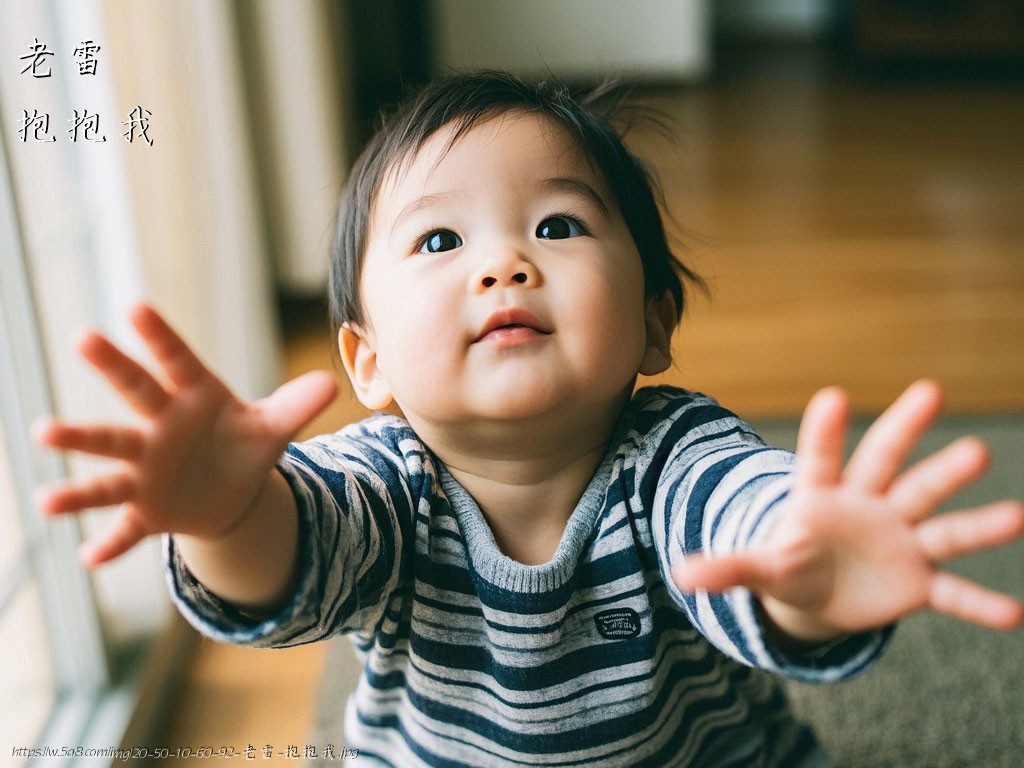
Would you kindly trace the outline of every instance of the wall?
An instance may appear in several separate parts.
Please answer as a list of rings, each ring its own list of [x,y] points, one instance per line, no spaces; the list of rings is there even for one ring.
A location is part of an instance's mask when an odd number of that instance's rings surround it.
[[[517,2],[476,2],[472,0],[437,0],[434,4],[436,49],[440,65],[459,69],[487,67],[506,69],[529,75],[543,75],[552,72],[565,78],[636,74],[645,77],[695,79],[707,74],[711,65],[711,0],[635,0],[625,3],[614,0],[521,0]]]

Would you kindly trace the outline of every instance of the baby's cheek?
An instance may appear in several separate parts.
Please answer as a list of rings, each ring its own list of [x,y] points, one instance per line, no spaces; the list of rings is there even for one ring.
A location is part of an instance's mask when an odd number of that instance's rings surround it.
[[[628,356],[633,352],[642,351],[645,338],[643,307],[642,301],[637,301],[632,290],[626,289],[615,290],[614,286],[602,300],[603,310],[597,314],[595,332],[601,336],[605,349],[616,350]]]
[[[446,390],[450,388],[450,369],[449,356],[444,346],[444,340],[428,328],[421,326],[410,330],[392,356],[389,380],[397,397],[415,398],[443,396]]]

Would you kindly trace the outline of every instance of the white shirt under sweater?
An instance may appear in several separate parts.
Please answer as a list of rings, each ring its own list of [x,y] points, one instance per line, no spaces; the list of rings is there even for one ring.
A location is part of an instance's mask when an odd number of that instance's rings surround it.
[[[526,566],[502,555],[477,504],[400,418],[380,415],[290,448],[278,466],[295,492],[300,518],[299,586],[292,602],[276,617],[256,624],[207,592],[184,568],[168,538],[169,581],[178,607],[197,628],[217,640],[263,647],[296,645],[348,632],[365,666],[359,685],[348,705],[344,740],[365,765],[486,767],[491,766],[715,766],[828,766],[811,732],[792,719],[778,683],[750,666],[808,681],[835,681],[857,673],[879,656],[889,632],[856,635],[798,659],[767,646],[753,598],[745,589],[718,595],[683,595],[669,578],[671,566],[692,551],[731,552],[762,540],[787,491],[793,468],[793,454],[765,447],[749,426],[705,396],[661,386],[639,390],[625,409],[606,455],[575,509],[550,563]]]

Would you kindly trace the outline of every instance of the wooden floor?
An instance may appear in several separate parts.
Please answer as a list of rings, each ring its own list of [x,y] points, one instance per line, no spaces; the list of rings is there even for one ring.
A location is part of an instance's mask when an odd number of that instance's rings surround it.
[[[667,380],[717,395],[724,404],[749,417],[794,417],[814,390],[829,383],[849,388],[857,411],[875,413],[916,376],[935,376],[947,389],[949,410],[965,413],[1024,411],[1024,84],[1020,82],[943,82],[924,78],[896,83],[842,74],[813,57],[782,55],[765,59],[760,67],[728,67],[710,87],[655,92],[649,96],[677,122],[673,142],[639,137],[633,142],[658,168],[674,218],[688,231],[683,257],[709,279],[712,300],[694,299],[675,342],[675,365]],[[204,643],[166,741],[170,745],[303,747],[310,728],[313,698],[323,660],[322,647],[281,652],[240,650]],[[332,365],[327,323],[318,317],[314,322],[288,322],[287,374]],[[310,431],[327,431],[363,413],[347,390]]]
[[[683,125],[678,149],[655,152],[672,213],[695,234],[688,252],[699,271],[711,278],[711,304],[696,302],[677,336],[671,382],[713,393],[733,409],[750,416],[798,414],[812,392],[827,383],[847,386],[859,411],[876,412],[917,376],[933,376],[947,388],[949,409],[964,412],[1024,410],[1024,86],[919,82],[900,86],[837,78],[826,66],[801,68],[798,61],[780,60],[775,72],[734,77],[715,89],[665,98],[659,103]]]

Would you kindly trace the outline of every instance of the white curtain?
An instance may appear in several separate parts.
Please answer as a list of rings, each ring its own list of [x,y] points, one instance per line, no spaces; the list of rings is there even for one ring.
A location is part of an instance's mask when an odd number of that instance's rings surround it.
[[[239,6],[248,19],[246,44],[250,59],[259,58],[247,72],[253,114],[261,123],[259,152],[266,209],[271,219],[268,230],[279,285],[287,292],[297,295],[321,295],[326,285],[331,231],[335,210],[350,159],[350,137],[351,71],[345,50],[337,51],[337,42],[345,37],[343,13],[330,13],[328,0],[305,0],[298,2],[258,0]]]

